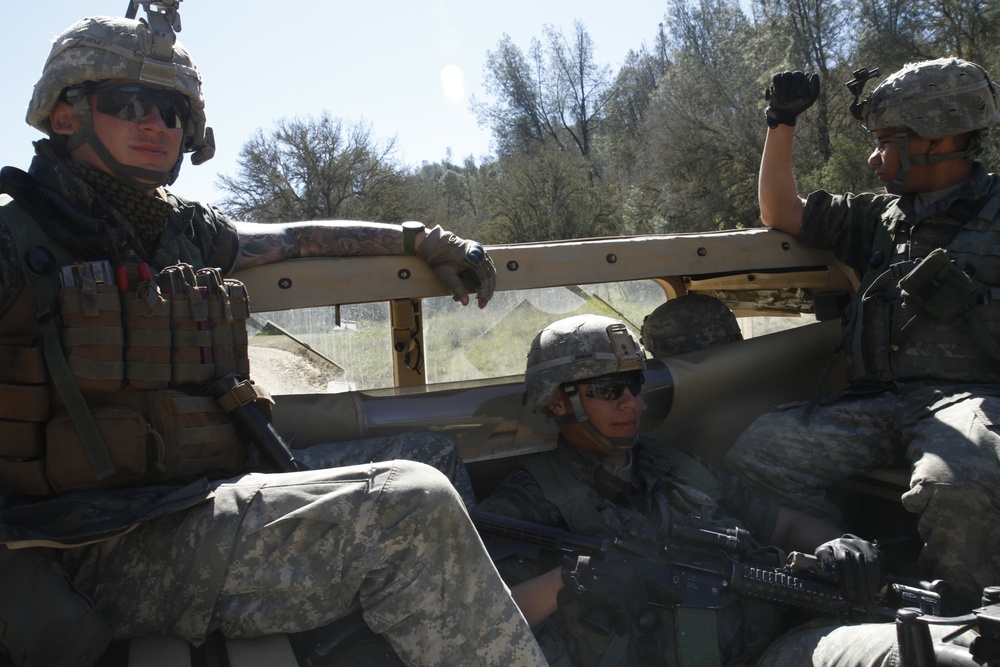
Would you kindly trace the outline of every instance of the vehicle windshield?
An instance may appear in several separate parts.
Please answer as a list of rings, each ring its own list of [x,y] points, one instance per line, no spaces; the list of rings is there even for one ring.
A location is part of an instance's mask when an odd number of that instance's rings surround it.
[[[594,313],[624,320],[638,337],[644,318],[668,298],[662,286],[653,280],[636,281],[496,292],[488,308],[463,307],[449,297],[430,298],[422,301],[425,358],[409,360],[425,375],[427,384],[517,376],[524,372],[525,355],[533,337],[549,323],[575,314]],[[392,387],[393,383],[390,311],[388,303],[374,303],[258,313],[252,317],[256,334],[251,339],[251,366],[273,394],[322,393]],[[816,321],[811,317],[740,317],[740,324],[746,338]]]

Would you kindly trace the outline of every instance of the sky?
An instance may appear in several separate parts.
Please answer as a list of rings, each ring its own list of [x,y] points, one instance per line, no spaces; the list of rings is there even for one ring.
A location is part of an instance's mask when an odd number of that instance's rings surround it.
[[[259,128],[267,134],[280,119],[319,117],[325,112],[350,124],[365,121],[379,143],[395,137],[397,160],[409,167],[450,158],[459,163],[468,155],[480,159],[492,153],[489,129],[480,127],[470,105],[470,95],[483,100],[482,80],[487,51],[494,51],[505,33],[525,52],[548,24],[572,38],[575,20],[583,23],[593,42],[597,61],[617,70],[630,51],[652,43],[666,11],[666,0],[375,0],[181,0],[179,41],[189,50],[203,76],[208,124],[214,128],[217,146],[215,158],[197,167],[186,160],[173,190],[181,196],[216,203],[224,196],[217,188],[218,175],[237,176],[239,149]],[[85,15],[125,15],[128,0],[4,0],[5,37],[0,41],[0,62],[6,62],[0,138],[1,162],[26,169],[34,152],[30,143],[44,135],[24,123],[26,107],[54,38]]]

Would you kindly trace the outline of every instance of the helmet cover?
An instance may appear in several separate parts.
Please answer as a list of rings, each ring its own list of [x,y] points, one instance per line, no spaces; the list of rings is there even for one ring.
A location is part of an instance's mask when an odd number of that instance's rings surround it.
[[[653,358],[663,358],[742,340],[742,334],[735,316],[723,302],[712,296],[700,294],[691,294],[669,300],[655,309],[643,322],[640,341]]]
[[[615,373],[646,369],[646,355],[637,338],[623,322],[607,317],[589,314],[566,318],[548,325],[535,337],[528,352],[525,377],[524,405],[537,412],[543,410],[554,397],[559,385]]]
[[[49,121],[49,115],[65,89],[86,83],[120,79],[174,90],[187,98],[191,108],[191,119],[184,131],[183,153],[200,149],[205,141],[206,119],[201,77],[194,62],[184,47],[174,40],[174,34],[151,30],[147,21],[116,17],[90,17],[77,22],[55,39],[39,80],[35,85],[26,118],[28,124],[49,135],[53,134]]]
[[[955,58],[942,58],[908,64],[882,81],[870,95],[861,112],[865,128],[871,131],[889,127],[905,128],[923,138],[936,139],[988,128],[1000,121],[1000,105],[995,88],[985,70],[975,63]]]

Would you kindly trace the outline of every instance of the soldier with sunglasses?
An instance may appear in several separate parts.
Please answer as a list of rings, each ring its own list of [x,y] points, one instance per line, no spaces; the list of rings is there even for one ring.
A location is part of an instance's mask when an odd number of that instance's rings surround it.
[[[225,276],[234,270],[297,256],[414,254],[424,259],[457,301],[468,304],[472,292],[483,308],[492,296],[495,270],[482,245],[424,225],[337,221],[266,224],[233,221],[211,206],[183,199],[165,188],[176,180],[185,153],[196,166],[213,156],[215,142],[206,121],[201,77],[189,53],[176,41],[178,0],[131,2],[130,12],[144,4],[147,19],[98,17],[80,20],[55,39],[28,107],[27,122],[44,133],[28,173],[5,167],[0,198],[0,576],[0,664],[85,665],[97,663],[110,640],[163,632],[200,644],[214,631],[236,638],[312,630],[359,613],[370,628],[385,637],[407,665],[544,665],[539,648],[475,533],[455,484],[471,499],[471,489],[452,442],[438,435],[419,433],[301,450],[291,472],[256,462],[232,412],[252,417],[268,398],[247,376],[245,286]]]
[[[846,595],[868,602],[879,583],[879,555],[874,545],[843,533],[828,523],[784,506],[693,456],[639,434],[646,355],[640,343],[623,322],[596,315],[580,315],[553,322],[536,336],[526,358],[524,405],[531,410],[546,413],[559,425],[557,448],[528,459],[478,506],[481,510],[587,535],[624,536],[641,534],[666,536],[671,522],[696,516],[722,528],[747,528],[762,546],[773,544],[783,549],[815,552],[830,570],[839,572]],[[722,608],[704,611],[681,632],[675,609],[649,589],[635,570],[622,563],[607,563],[584,556],[563,561],[557,552],[530,559],[519,553],[506,557],[498,555],[498,567],[511,586],[514,598],[531,624],[551,665],[600,665],[679,664],[681,653],[703,655],[700,665],[728,664],[749,660],[781,630],[781,611],[767,604],[725,596]],[[610,627],[598,628],[588,619],[595,606],[611,612]],[[729,333],[720,331],[713,339],[722,342]],[[714,337],[708,331],[700,339],[705,343]]]

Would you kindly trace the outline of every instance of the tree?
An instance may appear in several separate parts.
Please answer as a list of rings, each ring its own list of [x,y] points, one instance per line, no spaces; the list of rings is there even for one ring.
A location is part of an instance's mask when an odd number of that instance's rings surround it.
[[[414,209],[423,211],[424,219],[441,225],[461,236],[474,236],[482,241],[480,226],[486,218],[484,196],[483,173],[473,157],[468,156],[460,166],[448,160],[438,163],[425,163],[406,178]]]
[[[550,144],[532,151],[505,154],[487,168],[486,199],[491,218],[483,230],[489,240],[499,242],[521,242],[576,238],[614,233],[616,229],[614,198],[610,185],[590,177],[591,163],[582,156]]]
[[[563,149],[571,145],[584,157],[590,154],[595,128],[600,124],[603,104],[612,81],[610,68],[595,61],[593,43],[583,24],[576,22],[572,41],[550,26],[543,26],[546,46],[534,38],[526,56],[507,35],[503,36],[496,51],[487,51],[484,86],[495,99],[491,102],[476,101],[473,105],[482,123],[491,126],[501,153],[531,149],[533,145],[551,141]]]
[[[325,113],[319,118],[279,120],[270,135],[259,129],[240,149],[238,176],[222,175],[218,185],[227,195],[221,204],[233,217],[263,222],[328,219],[371,219],[391,221],[406,219],[406,209],[399,198],[403,174],[393,158],[394,138],[380,145],[373,137],[371,128],[362,121],[350,125]]]
[[[689,231],[757,225],[756,176],[763,143],[763,121],[761,89],[756,81],[760,71],[755,58],[755,32],[736,0],[671,1],[666,22],[671,63],[659,80],[658,87],[640,126],[642,144],[637,158],[636,177],[630,181],[629,200],[632,206],[653,211],[659,231]]]

